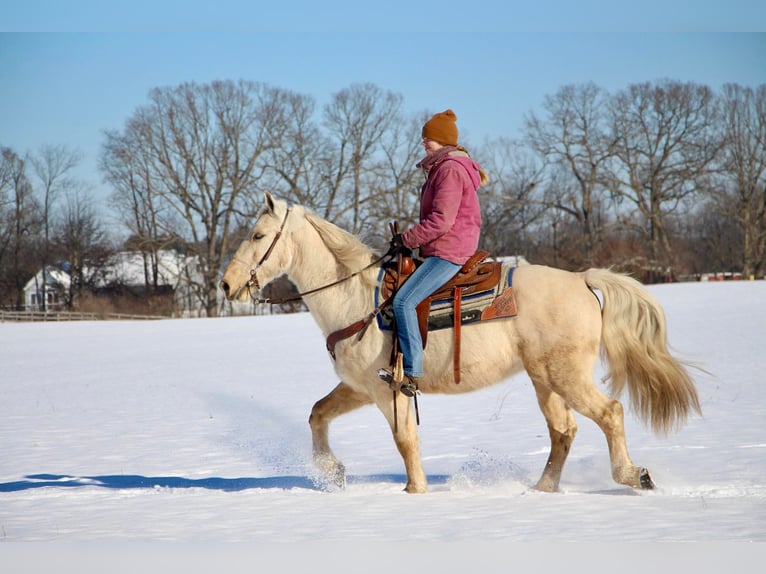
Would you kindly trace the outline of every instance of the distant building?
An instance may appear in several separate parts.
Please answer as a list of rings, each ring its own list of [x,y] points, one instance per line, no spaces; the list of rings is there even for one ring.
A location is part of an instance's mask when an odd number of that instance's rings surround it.
[[[512,256],[499,256],[490,258],[505,264],[507,264],[513,267],[525,266],[530,264],[523,255],[514,255]]]
[[[197,286],[202,283],[202,278],[196,258],[183,255],[174,250],[161,250],[157,252],[156,271],[156,286],[152,266],[141,252],[126,251],[115,253],[102,266],[85,268],[83,274],[86,286],[85,290],[94,295],[101,295],[142,297],[150,293],[172,295],[175,307],[180,313],[188,315],[199,313],[204,307],[197,295]],[[49,265],[45,270],[46,307],[50,310],[62,309],[67,303],[72,281],[70,273],[65,269]],[[24,286],[24,301],[27,310],[43,310],[43,271],[41,270]],[[149,280],[147,285],[147,272]]]
[[[42,310],[44,306],[42,301],[45,301],[45,308],[51,310],[60,309],[64,307],[66,303],[66,298],[70,288],[71,280],[69,273],[53,266],[49,266],[42,270],[38,271],[24,286],[24,305],[27,310]],[[43,286],[45,283],[45,293],[43,293]],[[43,281],[43,274],[45,274],[45,278]]]

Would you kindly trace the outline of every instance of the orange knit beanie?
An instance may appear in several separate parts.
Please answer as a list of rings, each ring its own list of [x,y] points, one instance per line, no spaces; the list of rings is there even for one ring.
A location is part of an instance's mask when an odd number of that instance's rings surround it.
[[[443,145],[449,145],[456,146],[458,142],[458,130],[456,124],[456,115],[450,108],[445,111],[434,115],[423,125],[422,132],[422,137],[428,139],[433,140]]]

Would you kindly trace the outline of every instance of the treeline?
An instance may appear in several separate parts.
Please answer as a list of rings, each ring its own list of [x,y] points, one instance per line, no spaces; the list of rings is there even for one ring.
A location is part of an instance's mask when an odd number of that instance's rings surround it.
[[[49,146],[25,155],[3,146],[0,168],[0,305],[21,306],[23,285],[43,266],[64,261],[74,280],[67,300],[73,307],[89,285],[83,268],[93,268],[117,247],[144,253],[146,286],[156,280],[157,252],[172,246],[197,261],[196,297],[209,316],[217,314],[217,284],[223,266],[251,226],[265,190],[308,207],[381,249],[387,244],[388,222],[398,219],[404,227],[416,221],[422,175],[413,167],[421,157],[420,128],[432,111],[407,112],[402,96],[372,84],[355,84],[334,94],[320,110],[314,97],[250,81],[222,81],[203,85],[192,83],[151,90],[146,104],[137,108],[121,130],[105,132],[99,163],[102,176],[112,190],[111,205],[129,238],[118,247],[95,207],[87,186],[71,177],[79,157],[65,145]],[[761,278],[766,270],[766,85],[754,88],[731,84],[716,92],[704,85],[666,80],[632,85],[613,94],[593,84],[569,85],[545,98],[539,112],[526,114],[521,137],[461,142],[490,175],[490,183],[480,190],[484,219],[482,247],[497,255],[524,254],[530,261],[571,269],[608,265],[651,281],[723,270]]]

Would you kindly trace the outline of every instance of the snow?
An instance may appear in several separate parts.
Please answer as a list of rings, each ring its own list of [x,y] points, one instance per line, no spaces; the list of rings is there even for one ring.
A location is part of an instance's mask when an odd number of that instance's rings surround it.
[[[376,572],[408,566],[455,572],[477,567],[507,572],[519,558],[567,567],[576,555],[587,561],[592,543],[705,542],[677,555],[664,545],[679,567],[688,568],[691,553],[697,557],[697,571],[750,570],[737,564],[764,553],[761,543],[720,547],[720,543],[766,542],[766,354],[766,281],[669,284],[648,287],[665,307],[674,354],[701,367],[693,371],[705,415],[666,437],[655,436],[626,410],[626,431],[632,460],[651,470],[658,489],[638,492],[612,482],[604,437],[592,422],[578,415],[579,432],[563,474],[560,494],[531,491],[547,458],[548,436],[529,381],[523,374],[471,395],[421,396],[421,448],[431,491],[425,495],[403,494],[404,469],[382,415],[371,406],[337,419],[331,427],[331,445],[350,475],[345,491],[327,489],[312,465],[308,415],[313,404],[337,383],[321,334],[309,314],[161,321],[0,324],[0,568],[4,572],[37,572],[99,569],[108,558],[112,572],[146,570],[144,563],[186,565],[181,571],[221,571],[219,557],[253,566],[251,552],[257,551],[261,571],[303,563],[323,570],[319,562],[331,560],[333,570]],[[639,544],[606,554],[643,569],[659,567],[660,559]],[[367,561],[352,568],[343,556],[367,548]],[[545,548],[550,543],[571,543],[564,552]],[[510,547],[511,542],[544,543]]]

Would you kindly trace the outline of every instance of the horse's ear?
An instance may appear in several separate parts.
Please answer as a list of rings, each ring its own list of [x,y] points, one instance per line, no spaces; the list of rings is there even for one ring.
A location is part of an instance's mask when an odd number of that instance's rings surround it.
[[[269,213],[272,214],[275,212],[275,200],[271,193],[265,190],[264,194],[265,206]]]

